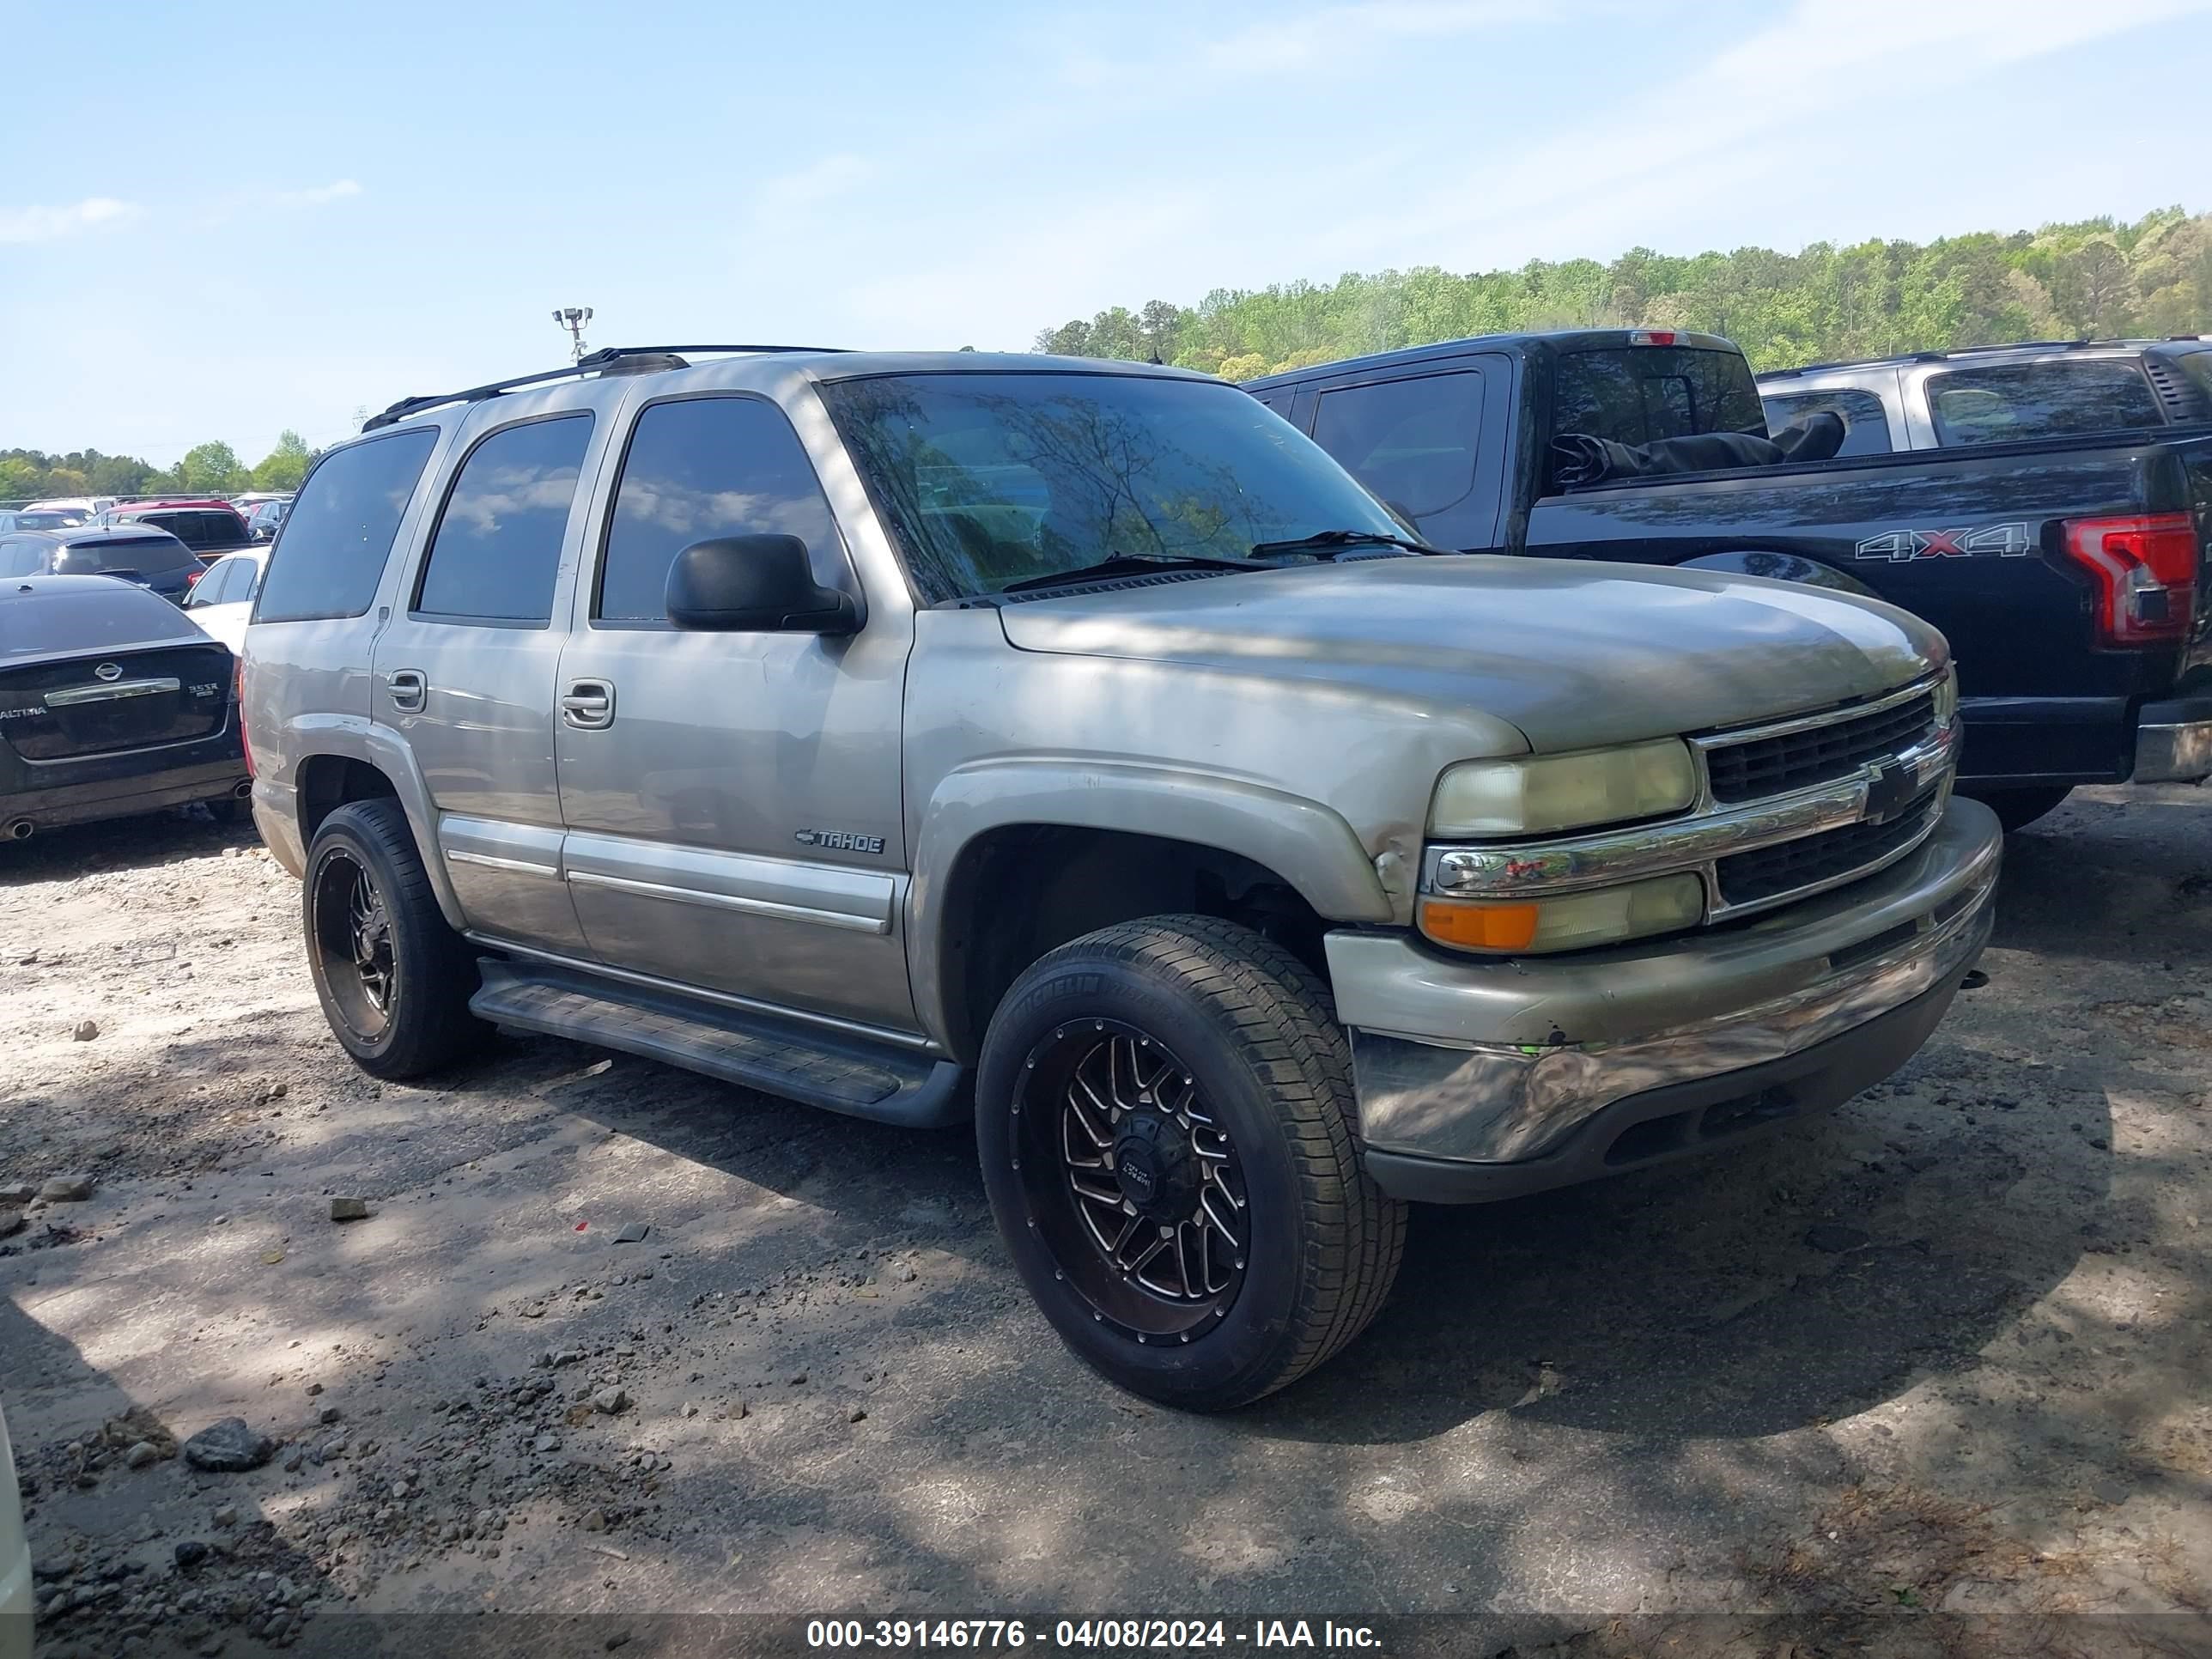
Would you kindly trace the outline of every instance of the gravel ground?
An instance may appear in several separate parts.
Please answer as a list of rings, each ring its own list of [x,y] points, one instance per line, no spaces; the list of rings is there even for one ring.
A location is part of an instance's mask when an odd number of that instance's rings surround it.
[[[556,1041],[509,1041],[438,1089],[374,1085],[328,1040],[300,956],[296,887],[244,833],[173,816],[0,848],[0,1188],[84,1177],[89,1198],[1,1205],[0,1368],[41,1585],[40,1654],[470,1651],[692,1653],[763,1637],[743,1615],[1218,1616],[1310,1620],[1451,1614],[1392,1629],[1391,1645],[1487,1655],[2181,1652],[2211,1644],[2212,1339],[2212,792],[2093,790],[2013,843],[1989,975],[1894,1082],[1741,1156],[1477,1211],[1420,1211],[1395,1298],[1356,1347],[1306,1383],[1233,1417],[1189,1419],[1117,1395],[1067,1357],[1030,1308],[995,1241],[967,1139],[854,1123]],[[196,1468],[178,1443],[230,1417],[271,1455],[244,1473]],[[333,1197],[364,1199],[367,1218],[334,1224]]]

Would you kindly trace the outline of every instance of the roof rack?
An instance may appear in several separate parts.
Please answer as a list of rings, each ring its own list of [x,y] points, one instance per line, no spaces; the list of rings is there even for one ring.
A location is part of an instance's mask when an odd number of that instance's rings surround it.
[[[684,353],[739,355],[837,351],[842,348],[781,344],[744,343],[604,348],[588,354],[568,367],[501,380],[445,394],[414,396],[400,399],[362,423],[363,433],[380,429],[425,410],[452,404],[479,401],[517,389],[586,376],[656,372],[689,367]]]

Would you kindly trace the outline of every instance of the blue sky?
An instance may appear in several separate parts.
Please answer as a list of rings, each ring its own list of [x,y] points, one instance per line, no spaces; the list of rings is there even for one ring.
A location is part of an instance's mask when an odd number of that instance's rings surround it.
[[[1396,265],[1482,269],[1545,258],[1941,234],[2212,201],[2202,89],[2212,85],[2212,0],[1389,0],[1114,5],[629,3],[100,6],[0,0],[11,46],[0,209],[0,445],[138,453],[161,464],[213,436],[255,460],[288,425],[319,444],[349,434],[357,409],[562,361],[554,306],[591,304],[593,344],[763,338],[852,345],[1026,347],[1037,329],[1111,305]]]

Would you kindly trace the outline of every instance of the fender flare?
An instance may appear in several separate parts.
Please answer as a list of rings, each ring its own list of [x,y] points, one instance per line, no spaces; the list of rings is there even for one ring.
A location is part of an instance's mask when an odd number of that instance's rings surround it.
[[[1674,568],[1712,570],[1729,574],[1792,581],[1844,592],[1856,597],[1880,599],[1882,596],[1858,578],[1832,565],[1796,554],[1765,550],[1741,550],[1699,555],[1678,563]]]
[[[299,817],[301,776],[313,760],[329,757],[356,761],[372,767],[389,780],[404,813],[442,915],[457,932],[465,931],[467,922],[445,864],[437,836],[437,813],[413,752],[397,732],[355,714],[306,715],[290,723],[285,746],[294,756],[285,781],[293,795],[294,822],[304,831]]]
[[[956,769],[943,779],[919,816],[905,921],[916,1007],[923,1029],[943,1040],[949,1029],[944,943],[952,920],[943,909],[953,872],[973,842],[992,831],[1019,824],[1122,832],[1191,843],[1249,858],[1282,876],[1325,920],[1387,924],[1399,918],[1375,862],[1348,822],[1331,807],[1260,784],[1202,772],[1152,765],[1068,758],[983,761]]]

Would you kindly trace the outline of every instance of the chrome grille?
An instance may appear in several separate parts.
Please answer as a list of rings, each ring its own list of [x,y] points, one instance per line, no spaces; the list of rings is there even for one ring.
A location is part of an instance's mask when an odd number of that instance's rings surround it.
[[[1863,822],[1717,860],[1715,870],[1720,902],[1730,910],[1841,883],[1865,873],[1911,847],[1932,828],[1945,795],[1941,787],[1930,789],[1893,818],[1881,823]]]
[[[1704,742],[1711,794],[1716,801],[1728,805],[1755,800],[1845,777],[1869,762],[1909,747],[1932,727],[1935,719],[1933,691],[1923,691],[1910,699],[1855,715],[1845,710],[1824,723],[1806,725],[1771,736],[1753,735],[1734,742],[1724,734]]]

